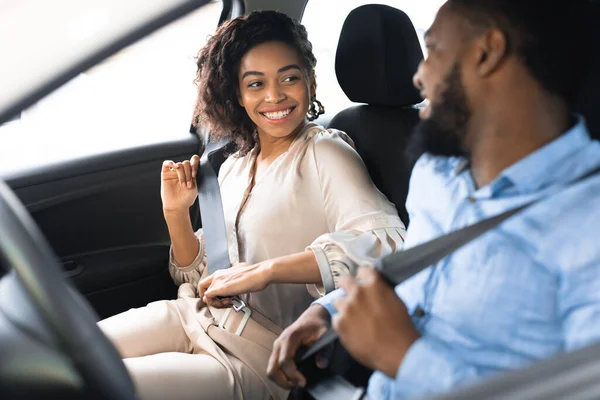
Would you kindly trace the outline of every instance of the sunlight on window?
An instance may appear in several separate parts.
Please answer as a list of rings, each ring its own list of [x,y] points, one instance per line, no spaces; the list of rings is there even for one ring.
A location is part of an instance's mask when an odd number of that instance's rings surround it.
[[[189,135],[189,128],[197,89],[193,82],[195,75],[195,55],[216,28],[222,7],[221,1],[214,1],[116,54],[102,63],[80,75],[21,114],[21,120],[0,126],[0,157],[3,161],[0,167],[0,173],[117,150],[138,145],[169,141]],[[79,25],[74,23],[72,27],[80,27],[86,35],[85,24],[83,20]]]

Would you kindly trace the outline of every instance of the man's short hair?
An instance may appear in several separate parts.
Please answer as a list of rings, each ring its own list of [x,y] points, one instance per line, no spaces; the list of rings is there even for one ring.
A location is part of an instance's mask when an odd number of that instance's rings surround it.
[[[568,105],[572,106],[576,99],[583,80],[587,75],[592,59],[593,50],[592,46],[591,13],[593,11],[589,0],[449,0],[450,7],[465,16],[470,24],[476,28],[499,28],[506,37],[508,51],[521,59],[531,74],[542,86],[547,91],[564,99]]]

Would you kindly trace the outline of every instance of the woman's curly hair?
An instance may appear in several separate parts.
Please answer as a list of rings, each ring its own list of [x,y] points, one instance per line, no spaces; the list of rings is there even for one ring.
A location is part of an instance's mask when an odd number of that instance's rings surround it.
[[[198,86],[198,96],[194,111],[193,122],[194,126],[204,125],[209,129],[211,140],[229,139],[236,143],[240,155],[246,155],[257,143],[256,127],[238,100],[239,87],[238,76],[241,60],[248,51],[259,44],[272,41],[284,42],[297,50],[303,62],[307,78],[314,83],[316,61],[305,27],[295,20],[282,13],[274,11],[256,11],[222,24],[199,52],[196,61],[198,67],[195,82]],[[323,112],[322,106],[318,111],[311,100],[308,119],[313,119]]]

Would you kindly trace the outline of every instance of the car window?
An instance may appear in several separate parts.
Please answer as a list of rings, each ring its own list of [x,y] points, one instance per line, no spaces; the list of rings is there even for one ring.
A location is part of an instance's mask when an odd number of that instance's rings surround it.
[[[349,0],[340,1],[324,0],[309,0],[306,6],[302,21],[307,29],[309,38],[312,43],[317,62],[316,72],[317,76],[317,96],[325,107],[326,114],[330,119],[338,112],[352,104],[339,86],[335,73],[335,55],[338,41],[342,26],[347,15],[354,9],[366,4],[383,4],[394,7],[403,11],[409,16],[416,30],[424,52],[423,34],[431,25],[439,8],[446,0],[389,0],[385,1]],[[326,20],[322,16],[327,16]]]
[[[197,52],[217,26],[223,3],[219,0],[211,3],[161,29],[83,73],[34,105],[21,113],[20,118],[0,126],[0,176],[8,173],[116,150],[169,141],[188,136],[196,91],[193,81],[195,74],[195,57]]]

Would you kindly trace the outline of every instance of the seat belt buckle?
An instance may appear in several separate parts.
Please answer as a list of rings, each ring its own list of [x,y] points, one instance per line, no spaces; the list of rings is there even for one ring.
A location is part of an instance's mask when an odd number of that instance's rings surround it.
[[[233,306],[227,310],[219,322],[218,327],[224,329],[224,326],[230,314],[232,309],[236,312],[243,312],[244,316],[236,330],[235,335],[240,336],[242,333],[252,315],[252,311],[250,307],[246,305],[244,301],[233,298],[232,301]]]

